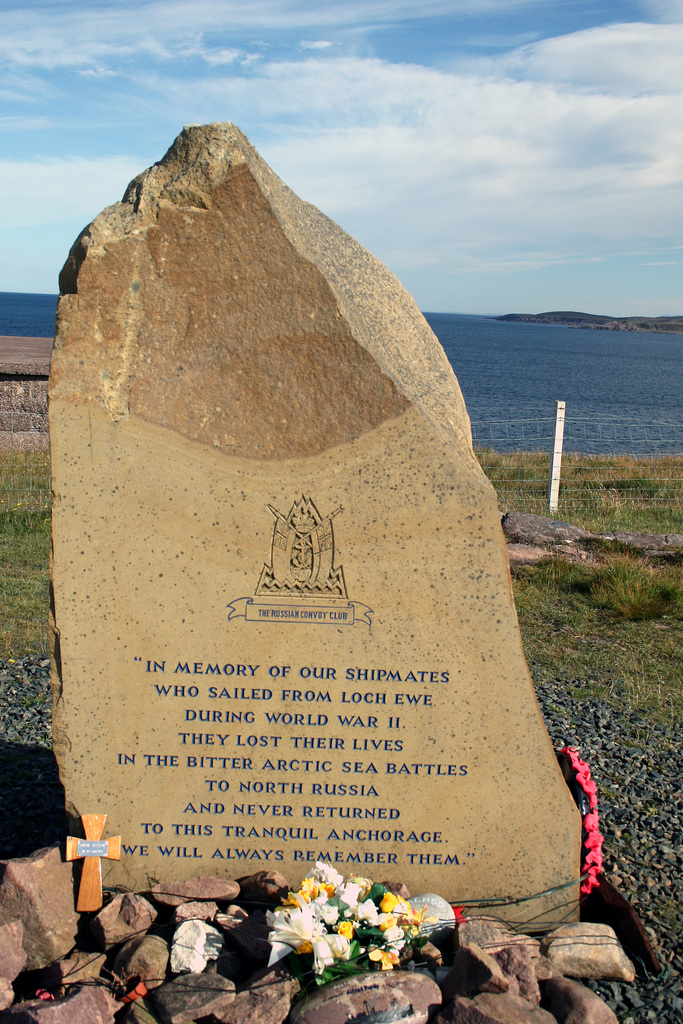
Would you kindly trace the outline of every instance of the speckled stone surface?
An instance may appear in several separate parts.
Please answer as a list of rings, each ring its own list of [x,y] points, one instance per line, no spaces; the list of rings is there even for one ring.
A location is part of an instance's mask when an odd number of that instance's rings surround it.
[[[271,867],[296,880],[324,856],[341,872],[397,881],[456,900],[530,895],[569,883],[578,876],[580,824],[538,711],[520,642],[496,497],[473,456],[467,415],[458,385],[442,349],[411,298],[389,271],[327,218],[289,191],[231,124],[186,128],[163,160],[131,183],[122,202],[106,209],[75,243],[62,275],[50,389],[53,501],[55,748],[71,814],[107,812],[109,834],[122,834],[122,862],[103,862],[104,880],[133,888],[212,872],[233,879]],[[572,888],[504,910],[516,920],[562,917],[577,892]]]

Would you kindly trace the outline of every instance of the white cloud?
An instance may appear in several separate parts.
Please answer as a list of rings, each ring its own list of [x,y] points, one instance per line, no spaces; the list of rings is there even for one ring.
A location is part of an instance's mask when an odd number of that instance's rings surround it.
[[[76,158],[70,159],[47,159],[39,161],[18,161],[0,160],[0,194],[3,198],[1,213],[3,229],[59,224],[67,221],[77,223],[81,229],[105,207],[121,197],[129,181],[143,169],[137,159],[123,156],[97,159]]]
[[[228,65],[233,63],[243,56],[242,51],[232,48],[226,48],[213,51],[205,49],[202,54],[203,60],[212,65]]]
[[[543,40],[520,48],[503,57],[490,60],[489,65],[496,75],[504,74],[519,79],[570,84],[574,86],[611,92],[616,94],[644,92],[676,94],[683,88],[683,24],[661,25],[639,23],[610,25]]]
[[[187,121],[231,119],[248,131],[251,122],[259,126],[254,140],[276,171],[305,198],[319,206],[394,266],[424,265],[427,260],[460,269],[512,261],[598,258],[637,237],[667,245],[683,214],[683,105],[676,95],[641,92],[638,81],[620,93],[494,74],[495,67],[487,60],[478,75],[470,62],[468,75],[355,58],[312,58],[298,62],[266,64],[249,79],[231,77],[195,82],[190,105],[186,82],[161,79],[155,85]],[[572,53],[575,41],[569,36],[566,47]]]
[[[299,45],[301,50],[324,50],[328,49],[334,45],[331,41],[323,40],[318,40],[314,41],[308,40],[301,40]]]
[[[184,41],[188,38],[200,39],[209,34],[226,34],[234,40],[244,33],[275,31],[283,32],[338,27],[357,30],[417,17],[414,0],[342,0],[334,3],[321,3],[317,0],[205,0],[200,4],[186,0],[153,0],[141,4],[133,0],[86,5],[77,0],[51,1],[38,6],[18,7],[0,12],[0,56],[11,64],[48,68],[77,66],[144,55],[161,60],[172,60],[185,52]],[[421,0],[419,18],[453,15],[470,15],[547,4],[555,0]],[[215,45],[219,51],[226,48],[223,41]]]

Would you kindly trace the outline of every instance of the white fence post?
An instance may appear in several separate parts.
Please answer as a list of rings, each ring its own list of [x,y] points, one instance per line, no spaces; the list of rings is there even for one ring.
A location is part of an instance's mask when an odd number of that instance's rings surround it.
[[[558,504],[561,468],[565,415],[565,401],[556,401],[556,407],[554,433],[553,448],[551,458],[548,491],[548,509],[552,511],[557,510]]]

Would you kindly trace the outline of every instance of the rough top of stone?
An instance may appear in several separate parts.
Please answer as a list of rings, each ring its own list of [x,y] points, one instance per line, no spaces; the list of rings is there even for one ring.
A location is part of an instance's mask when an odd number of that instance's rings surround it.
[[[460,390],[444,352],[414,301],[390,271],[318,209],[298,198],[270,169],[239,129],[229,123],[185,127],[163,158],[130,182],[122,201],[104,210],[76,240],[60,276],[60,299],[51,386],[53,397],[100,402],[115,420],[134,412],[230,453],[270,459],[311,454],[339,444],[415,407],[436,429],[467,451],[472,451],[469,422]],[[155,348],[177,349],[180,374],[196,356],[198,342],[208,350],[207,376],[240,372],[240,360],[248,345],[264,363],[245,371],[251,390],[242,407],[236,402],[210,438],[201,427],[202,409],[188,412],[188,427],[184,430],[177,403],[185,401],[180,383],[160,398],[159,384],[149,384],[160,371]],[[260,401],[277,403],[269,412],[276,422],[281,402],[283,426],[278,438],[268,438],[259,421],[250,430],[262,439],[254,449],[232,438]],[[320,382],[322,409],[302,410],[299,423],[287,425],[287,408],[295,403],[302,373]],[[224,315],[207,310],[215,296],[229,292],[234,273],[248,272],[255,275]],[[190,339],[150,336],[154,310],[161,307]],[[327,361],[321,366],[316,334],[333,342]],[[316,439],[310,451],[301,446],[301,422]],[[281,394],[263,394],[264,386],[279,376]],[[189,229],[183,222],[193,222],[192,256],[178,256],[184,244],[189,255]],[[93,318],[93,293],[105,291]],[[212,246],[201,250],[202,227]],[[79,311],[78,292],[91,292]],[[280,277],[290,285],[279,295]],[[90,287],[80,289],[84,270]],[[70,353],[60,351],[67,336]],[[293,366],[290,392],[287,365]],[[340,407],[346,410],[346,420],[340,421]],[[85,316],[91,329],[86,342]]]

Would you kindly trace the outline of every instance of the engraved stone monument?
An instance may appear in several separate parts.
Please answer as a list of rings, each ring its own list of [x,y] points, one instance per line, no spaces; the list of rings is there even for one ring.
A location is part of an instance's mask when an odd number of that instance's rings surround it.
[[[458,901],[513,897],[527,901],[500,911],[519,921],[563,916],[578,890],[580,822],[542,723],[522,651],[495,495],[473,455],[468,416],[448,359],[415,304],[391,273],[329,219],[288,190],[233,125],[186,127],[163,159],[143,174],[77,238],[63,270],[50,383],[50,429],[52,453],[55,746],[70,814],[107,813],[110,832],[121,835],[121,861],[103,861],[104,882],[141,890],[156,881],[211,874],[234,878],[275,866],[295,885],[317,859],[328,859],[342,874],[405,882],[413,892],[433,891]]]

